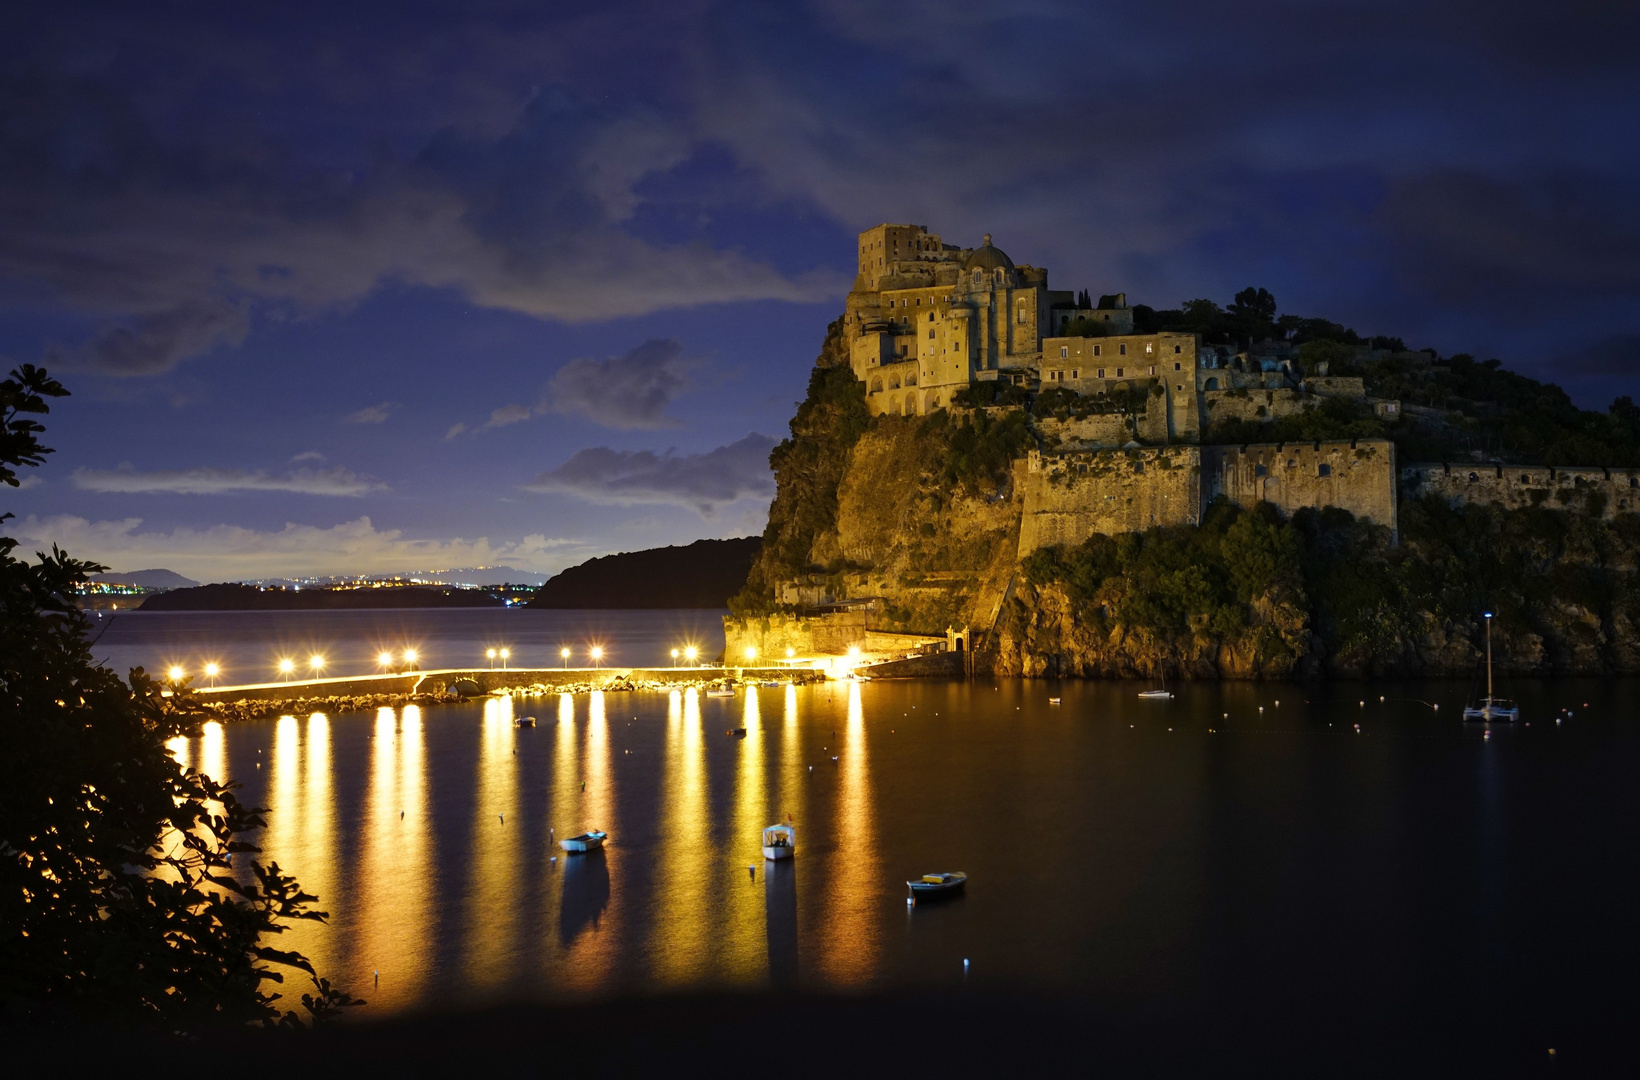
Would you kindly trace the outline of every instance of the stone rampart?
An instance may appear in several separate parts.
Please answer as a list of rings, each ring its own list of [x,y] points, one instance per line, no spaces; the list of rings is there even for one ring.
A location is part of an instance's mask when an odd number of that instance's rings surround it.
[[[1348,441],[1203,447],[1203,502],[1222,497],[1247,508],[1266,500],[1288,515],[1302,508],[1342,507],[1358,517],[1397,530],[1395,446],[1389,440],[1365,439]]]
[[[726,662],[745,655],[748,648],[756,650],[756,655],[769,661],[778,662],[786,657],[788,648],[798,658],[846,656],[851,648],[868,654],[900,655],[945,642],[944,636],[897,633],[870,627],[868,613],[862,609],[799,616],[779,613],[747,618],[724,617]]]
[[[1201,511],[1201,449],[1177,446],[1123,450],[1078,451],[1064,454],[1029,453],[1023,480],[1023,515],[1018,552],[1021,558],[1043,546],[1079,544],[1095,533],[1113,535],[1167,525],[1198,523]]]
[[[1207,422],[1211,424],[1234,420],[1259,422],[1298,414],[1319,404],[1315,397],[1290,388],[1273,389],[1229,390],[1206,391],[1202,394]]]
[[[1435,494],[1454,504],[1490,504],[1513,510],[1543,505],[1555,508],[1574,507],[1597,511],[1608,520],[1620,514],[1640,511],[1640,469],[1621,469],[1449,463],[1415,463],[1401,471],[1402,488],[1410,499]]]

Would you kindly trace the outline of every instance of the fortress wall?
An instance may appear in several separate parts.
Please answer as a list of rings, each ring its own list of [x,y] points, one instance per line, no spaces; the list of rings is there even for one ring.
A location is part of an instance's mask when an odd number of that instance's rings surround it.
[[[1304,379],[1304,385],[1311,393],[1322,396],[1330,396],[1362,398],[1366,396],[1364,381],[1361,377],[1352,377],[1312,376]]]
[[[1107,447],[1121,446],[1134,439],[1134,433],[1125,414],[1107,414],[1090,416],[1080,419],[1072,418],[1061,420],[1050,417],[1039,418],[1036,422],[1037,429],[1045,436],[1058,436],[1068,448],[1084,446]]]
[[[1302,508],[1338,507],[1395,531],[1397,526],[1395,447],[1389,440],[1367,439],[1350,441],[1203,447],[1203,489],[1206,502],[1220,496],[1246,508],[1266,500],[1288,515]]]
[[[1262,421],[1297,414],[1318,404],[1314,397],[1289,388],[1276,389],[1230,390],[1205,391],[1203,395],[1206,419],[1210,424],[1233,420]]]
[[[1609,520],[1620,514],[1640,511],[1640,469],[1579,468],[1435,463],[1416,463],[1402,470],[1401,481],[1409,497],[1437,494],[1454,504],[1491,504],[1514,510],[1543,504],[1555,508],[1578,505],[1586,508],[1589,495],[1603,498],[1602,516]]]
[[[1018,550],[1020,558],[1043,546],[1079,544],[1094,534],[1118,535],[1162,525],[1195,524],[1201,519],[1201,450],[1195,447],[1169,447],[1126,451],[1113,450],[1081,451],[1057,455],[1029,454],[1022,482],[1023,512]]]

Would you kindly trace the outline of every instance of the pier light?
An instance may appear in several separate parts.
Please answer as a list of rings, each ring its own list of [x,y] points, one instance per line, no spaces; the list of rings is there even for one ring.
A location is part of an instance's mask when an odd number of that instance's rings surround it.
[[[679,649],[673,648],[670,653],[672,661],[673,667],[676,667],[680,653]]]
[[[321,671],[325,666],[326,662],[324,657],[314,653],[310,658],[309,663],[312,670],[316,672]]]
[[[847,656],[851,661],[855,661],[859,659],[861,655],[861,652],[858,646],[851,646],[848,650]]]
[[[281,658],[278,662],[278,671],[288,679],[293,673],[295,666],[294,661],[289,658]]]
[[[171,682],[180,682],[186,674],[184,669],[180,666],[176,665],[171,665],[168,670],[168,677]]]
[[[795,649],[788,647],[785,652],[786,652],[786,657],[790,659],[795,657]]]
[[[596,666],[601,661],[603,654],[603,649],[597,646],[593,646],[590,651],[591,658]]]
[[[415,664],[418,659],[418,651],[412,648],[406,648],[403,653],[403,659],[406,664]]]
[[[214,662],[210,662],[205,665],[204,670],[205,675],[211,680],[211,685],[214,687],[215,678],[220,674],[220,668],[218,664]]]
[[[379,654],[377,660],[378,665],[382,667],[392,667],[394,660],[392,653],[384,651]]]
[[[497,654],[497,650],[493,648],[489,648],[486,653],[487,657],[490,662],[490,667],[493,671],[495,661]]]
[[[499,655],[502,661],[503,670],[506,670],[508,661],[510,654],[510,650],[505,648],[499,649]]]
[[[687,660],[693,663],[698,659],[698,650],[695,646],[690,646],[685,649],[685,656]]]
[[[567,647],[561,649],[561,658],[564,668],[567,669],[567,661],[572,651]]]
[[[748,661],[756,660],[759,651],[754,647],[747,647],[745,650],[745,656]]]

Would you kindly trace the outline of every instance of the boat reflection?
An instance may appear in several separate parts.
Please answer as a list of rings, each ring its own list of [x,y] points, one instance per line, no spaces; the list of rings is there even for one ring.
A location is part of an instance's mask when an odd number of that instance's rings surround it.
[[[605,853],[599,849],[582,855],[569,856],[563,860],[563,887],[559,916],[559,941],[568,949],[588,928],[596,930],[610,901],[610,875]]]

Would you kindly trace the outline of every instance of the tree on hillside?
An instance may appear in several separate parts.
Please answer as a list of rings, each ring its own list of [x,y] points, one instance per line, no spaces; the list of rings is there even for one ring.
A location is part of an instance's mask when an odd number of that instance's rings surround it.
[[[54,550],[31,564],[14,556],[16,540],[0,536],[0,810],[0,999],[17,1019],[39,1024],[60,1018],[152,1021],[174,1031],[222,1022],[301,1023],[265,985],[284,981],[281,969],[303,972],[314,985],[301,1001],[316,1023],[357,1002],[319,977],[305,957],[264,943],[295,919],[324,920],[293,878],[250,858],[259,850],[241,837],[262,824],[261,811],[240,804],[229,785],[179,765],[166,747],[167,739],[199,732],[185,688],[168,699],[139,667],[126,683],[91,658],[85,614],[73,602],[77,585],[104,568]],[[44,371],[25,364],[0,383],[0,480],[16,487],[18,468],[38,466],[52,450],[38,442],[48,401],[68,393]]]
[[[1277,305],[1274,296],[1263,288],[1248,287],[1237,293],[1227,310],[1232,332],[1238,340],[1259,340],[1272,337],[1276,334]]]

